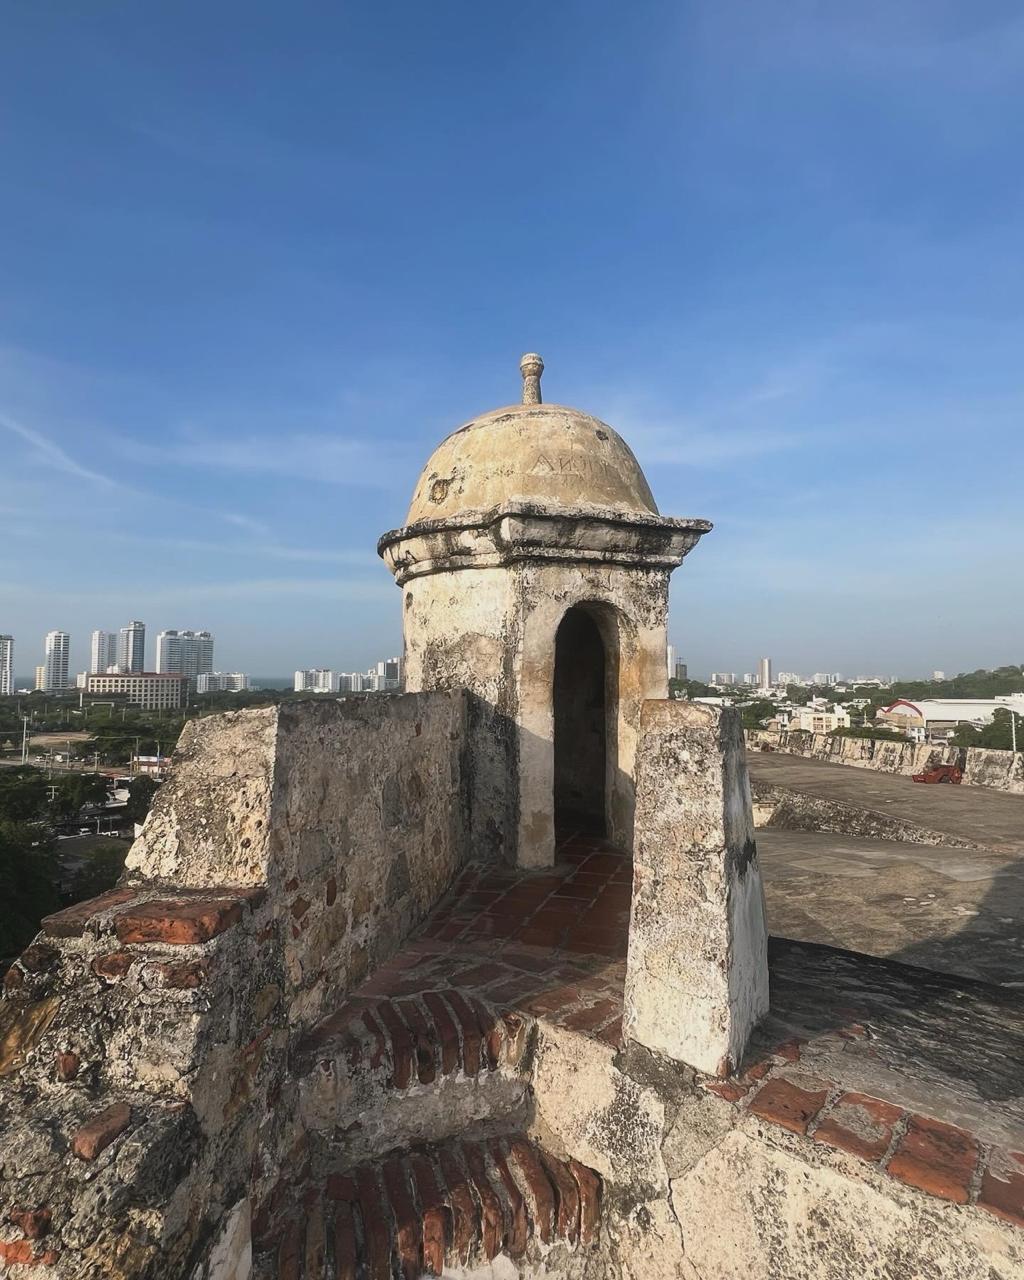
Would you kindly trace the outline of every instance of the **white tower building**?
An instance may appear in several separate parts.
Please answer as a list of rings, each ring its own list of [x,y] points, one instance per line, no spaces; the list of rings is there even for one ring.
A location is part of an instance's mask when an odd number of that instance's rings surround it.
[[[142,673],[145,669],[145,623],[135,620],[119,631],[119,647],[117,664],[122,672],[132,674]]]
[[[13,661],[14,641],[13,636],[4,633],[0,638],[0,696],[10,696],[13,692],[14,684]]]
[[[119,633],[100,630],[94,630],[91,636],[89,674],[105,674],[112,668],[117,666],[119,658]]]
[[[46,692],[61,690],[68,686],[70,639],[69,634],[59,630],[53,630],[45,636],[45,653],[43,679],[43,687]]]

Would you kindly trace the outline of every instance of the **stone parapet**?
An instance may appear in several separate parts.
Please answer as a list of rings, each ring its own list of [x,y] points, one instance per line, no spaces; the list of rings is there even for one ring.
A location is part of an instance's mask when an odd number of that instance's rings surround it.
[[[1016,794],[1024,794],[1024,753],[977,748],[943,747],[929,744],[796,731],[752,730],[745,734],[749,749],[777,751],[844,765],[909,776],[940,764],[960,765],[963,772],[962,784],[972,786],[984,786]]]
[[[264,1199],[303,1132],[288,1066],[291,1047],[307,1028],[399,947],[450,885],[466,857],[461,769],[465,701],[459,692],[304,704],[211,717],[189,723],[171,779],[161,789],[118,889],[44,919],[41,933],[5,975],[0,1026],[0,1259],[76,1280],[247,1280],[249,1201]]]
[[[764,900],[751,817],[751,801],[739,715],[735,710],[668,700],[644,703],[638,752],[633,898],[626,977],[624,1031],[627,1038],[705,1072],[727,1076],[741,1060],[752,1028],[768,1011],[767,933]]]

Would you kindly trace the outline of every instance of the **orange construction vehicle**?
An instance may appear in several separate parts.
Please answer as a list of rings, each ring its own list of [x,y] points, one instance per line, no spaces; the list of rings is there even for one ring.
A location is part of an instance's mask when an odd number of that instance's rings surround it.
[[[950,764],[940,764],[931,767],[920,773],[912,775],[912,781],[920,783],[941,783],[960,784],[962,780],[962,772],[959,766]]]

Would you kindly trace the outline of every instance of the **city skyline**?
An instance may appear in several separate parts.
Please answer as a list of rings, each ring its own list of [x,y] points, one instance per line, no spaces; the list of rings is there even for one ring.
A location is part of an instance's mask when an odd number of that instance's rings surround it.
[[[779,663],[772,657],[759,657],[754,665],[739,663],[736,670],[719,666],[702,667],[687,660],[685,653],[670,637],[666,653],[668,678],[695,679],[765,687],[773,683],[804,683],[818,685],[857,680],[946,679],[945,669],[928,668],[920,663],[910,669],[897,672],[856,661],[847,669],[860,673],[856,677],[833,670],[822,671],[820,661],[790,668],[788,657]],[[194,680],[199,674],[241,674],[244,664],[234,663],[231,671],[214,665],[215,635],[208,629],[163,628],[155,637],[155,661],[146,665],[146,672],[156,674],[185,674]],[[96,628],[90,633],[89,660],[84,666],[76,663],[73,634],[54,628],[42,638],[43,663],[33,667],[37,674],[46,667],[51,636],[62,636],[67,668],[68,689],[78,674],[98,674],[127,665],[122,660],[139,634],[144,645],[146,623],[137,620],[111,633]],[[363,664],[346,658],[345,662],[321,667],[299,668],[291,661],[283,671],[246,669],[246,678],[270,680],[281,684],[292,683],[301,672],[323,672],[343,676],[363,673]],[[12,693],[16,686],[32,689],[33,676],[17,667],[14,654],[20,652],[15,634],[0,632],[0,664],[7,663]],[[372,657],[364,669],[368,672],[392,662],[401,662],[401,658],[382,660]],[[105,668],[96,666],[100,654],[116,654],[116,660]],[[954,674],[987,666],[982,663],[953,669]]]
[[[612,424],[639,456],[661,511],[716,522],[673,585],[671,639],[694,671],[749,667],[748,635],[791,667],[911,671],[999,665],[1024,622],[1017,566],[1024,442],[1018,427],[1023,173],[1015,162],[1020,14],[1008,5],[933,5],[805,7],[790,22],[728,0],[714,7],[657,5],[600,22],[578,2],[543,10],[542,39],[530,20],[508,25],[486,9],[454,34],[427,9],[408,8],[396,30],[366,12],[322,14],[309,27],[284,10],[239,24],[233,12],[202,13],[202,47],[181,46],[182,11],[105,13],[63,6],[57,25],[37,5],[13,8],[0,58],[11,115],[25,126],[0,138],[8,195],[0,244],[6,291],[0,322],[0,539],[12,551],[0,573],[0,621],[27,673],[29,645],[57,624],[82,643],[105,620],[143,615],[157,631],[201,611],[235,666],[285,676],[302,654],[366,665],[400,635],[399,593],[373,551],[378,535],[402,524],[419,470],[440,438],[476,414],[517,399],[519,354],[539,349],[546,359],[545,399],[576,405]],[[515,108],[484,69],[516,66]],[[509,185],[519,150],[543,180]],[[220,42],[241,42],[226,79]],[[306,69],[301,81],[279,73],[295,59]],[[967,440],[980,465],[958,465]]]

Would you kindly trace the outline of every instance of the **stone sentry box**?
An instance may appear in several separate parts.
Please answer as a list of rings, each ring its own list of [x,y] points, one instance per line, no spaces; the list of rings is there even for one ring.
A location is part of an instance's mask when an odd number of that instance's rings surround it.
[[[579,813],[560,814],[555,782],[574,770],[559,767],[558,755],[574,757],[576,772],[585,773],[587,758],[603,757],[582,814],[621,848],[632,848],[635,762],[643,701],[667,695],[667,615],[669,575],[711,525],[707,520],[663,518],[631,449],[610,426],[573,408],[540,403],[541,359],[532,353],[522,358],[523,403],[492,411],[458,429],[435,450],[421,475],[404,527],[385,534],[377,546],[403,591],[406,690],[467,688],[470,696],[466,767],[472,855],[535,868],[553,864],[557,820],[578,820]],[[565,702],[560,742],[558,689]],[[573,739],[570,729],[587,727]]]

